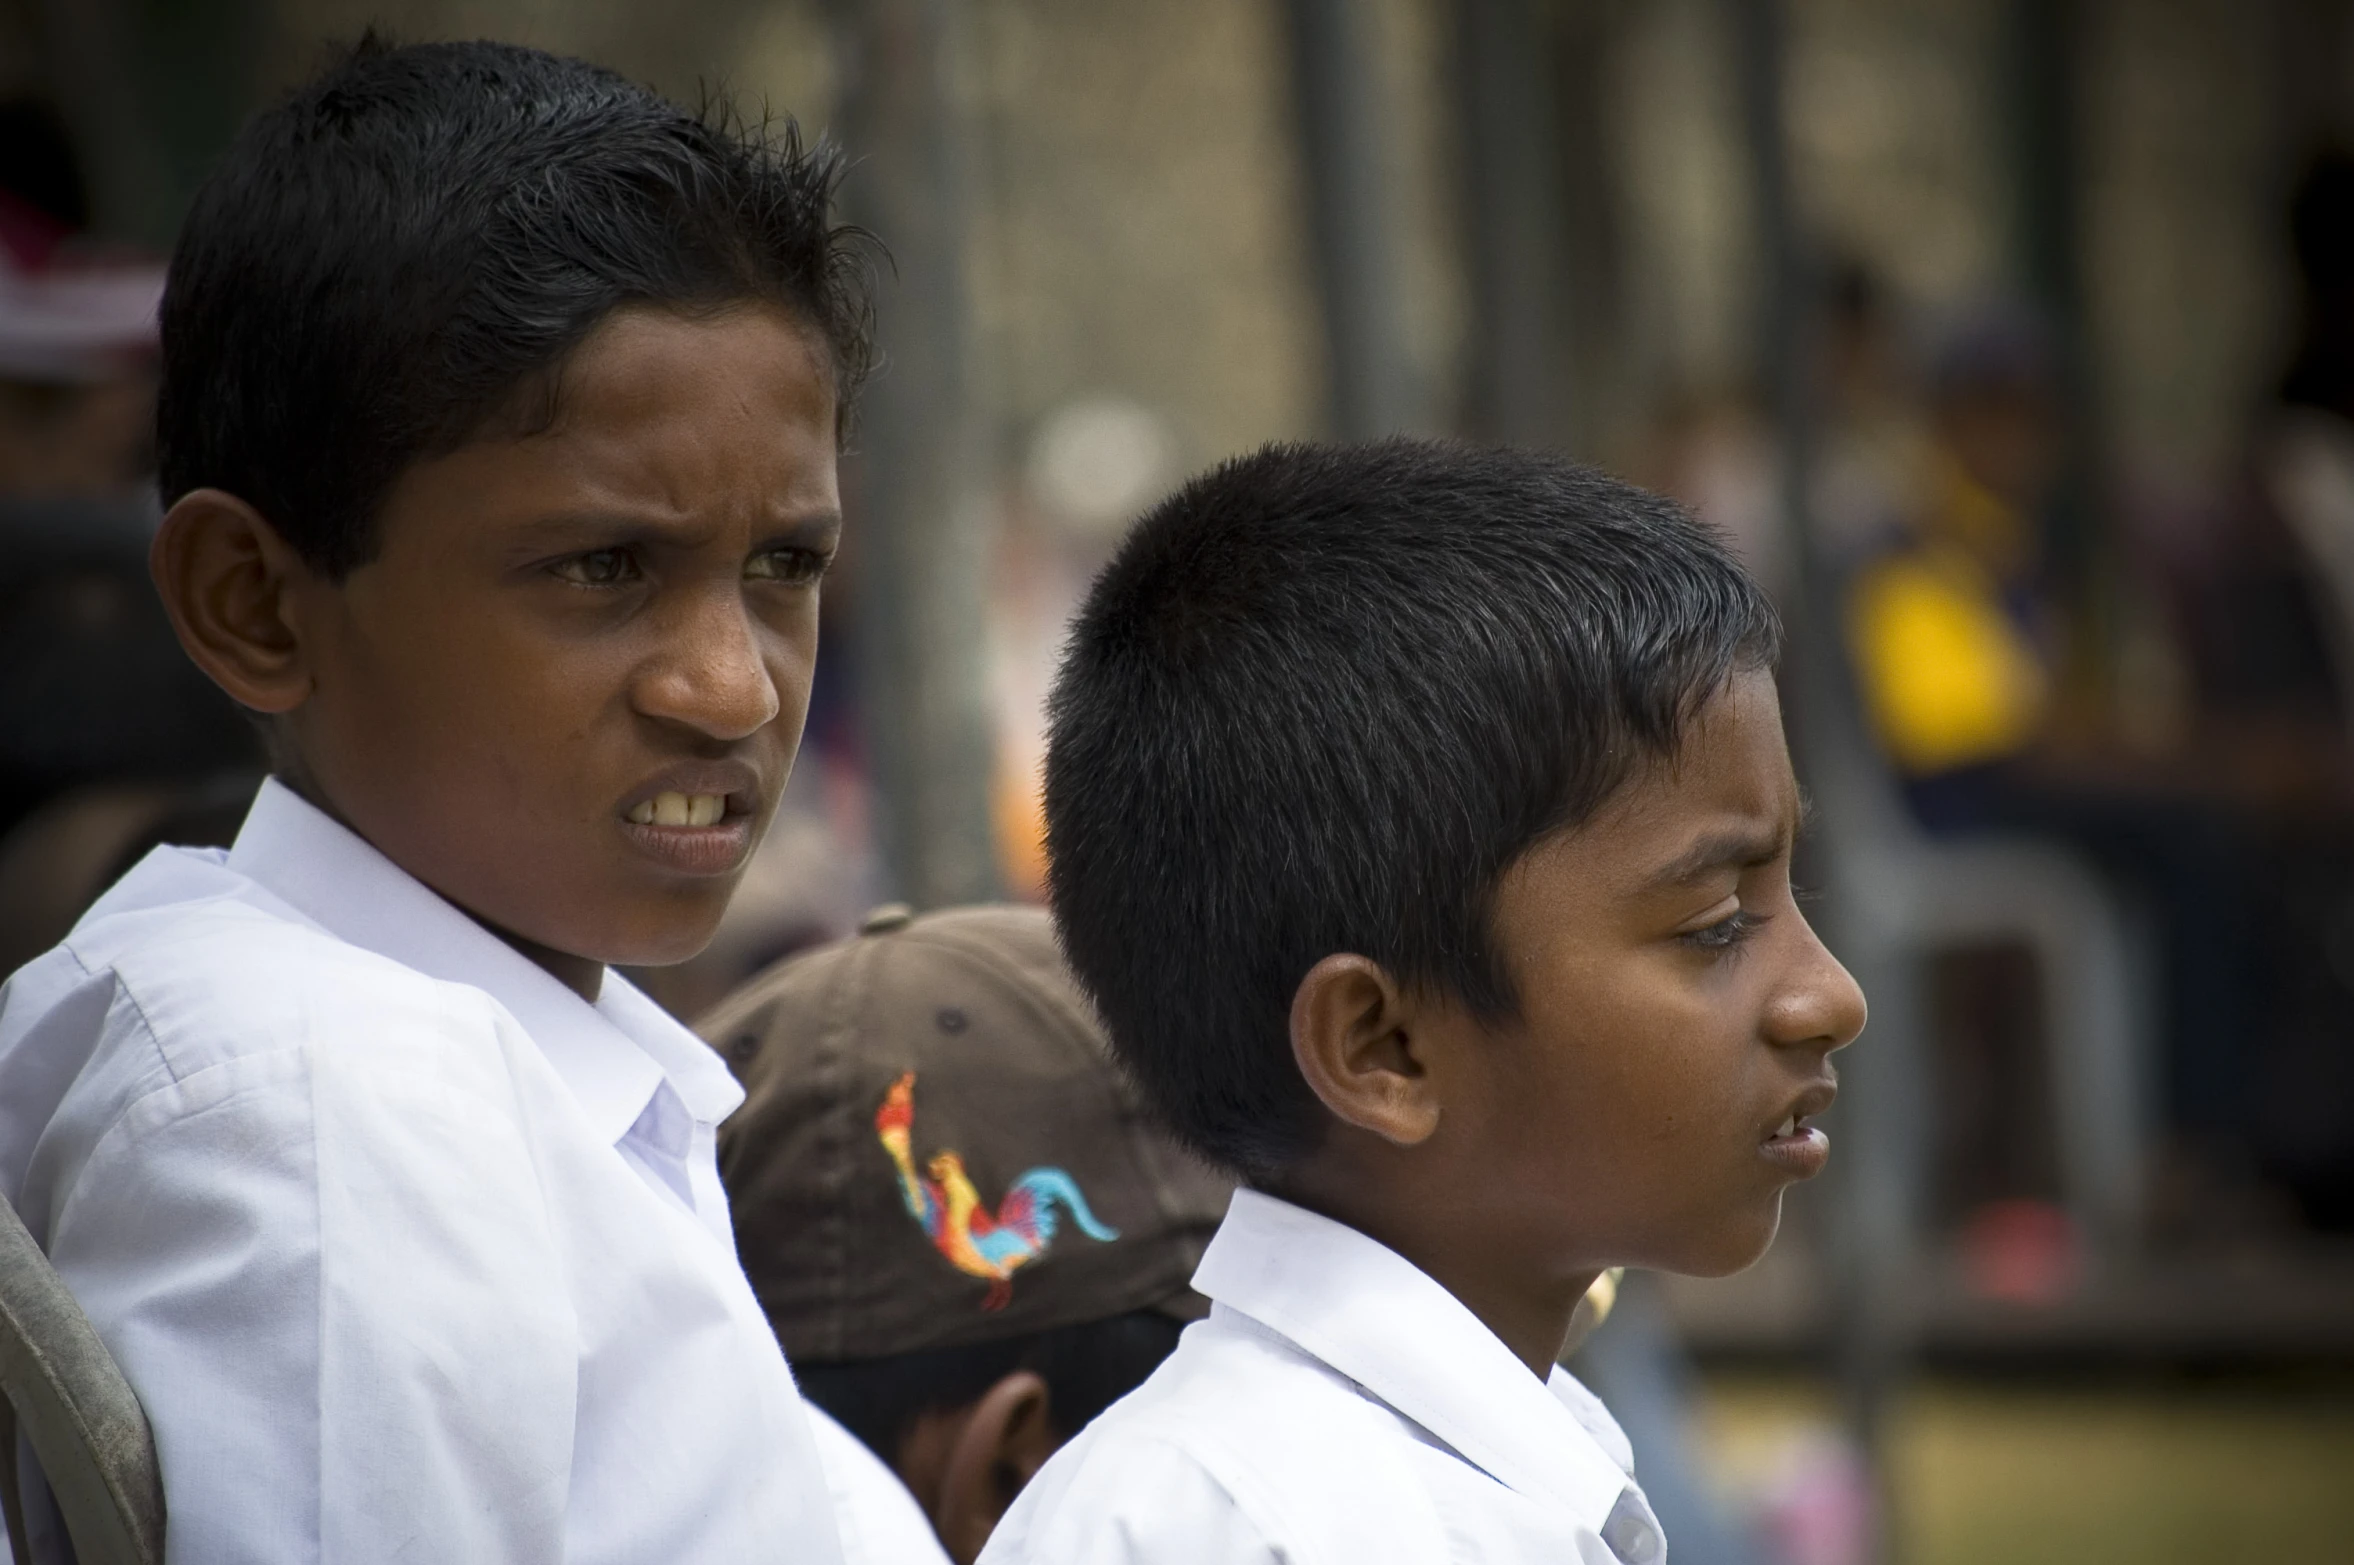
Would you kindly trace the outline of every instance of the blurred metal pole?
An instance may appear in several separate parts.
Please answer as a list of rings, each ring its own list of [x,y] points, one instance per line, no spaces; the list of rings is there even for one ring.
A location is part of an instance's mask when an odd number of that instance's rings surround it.
[[[1627,431],[1626,418],[1636,398],[1625,396],[1628,340],[1625,256],[1618,209],[1619,154],[1614,91],[1623,63],[1614,44],[1635,13],[1615,0],[1553,0],[1548,8],[1551,60],[1547,76],[1552,95],[1560,217],[1555,229],[1562,278],[1558,300],[1562,392],[1556,409],[1571,449],[1590,459],[1607,454]]]
[[[2049,513],[2051,543],[2065,592],[2093,634],[2077,638],[2069,671],[2080,697],[2097,699],[2104,670],[2099,650],[2106,645],[2114,611],[2105,564],[2094,440],[2097,420],[2096,389],[2090,359],[2078,231],[2081,187],[2078,78],[2082,21],[2078,0],[2008,0],[2003,79],[1996,97],[2009,133],[2009,182],[2013,197],[2014,269],[2051,333],[2065,420],[2060,479]]]
[[[2003,116],[2009,127],[2019,271],[2039,302],[2073,321],[2082,308],[2077,236],[2078,144],[2075,70],[2080,22],[2076,0],[2010,0],[2007,18],[2007,77]]]
[[[976,133],[966,94],[964,0],[836,0],[833,11],[844,68],[843,121],[856,164],[844,191],[848,213],[889,247],[897,275],[884,277],[877,309],[882,360],[862,405],[846,474],[860,564],[857,617],[860,695],[877,785],[879,838],[892,888],[919,908],[986,899],[998,893],[989,802],[995,767],[986,655],[986,585],[991,536],[990,427],[977,373],[969,287],[970,151]]]
[[[1520,445],[1558,446],[1564,442],[1564,318],[1556,303],[1565,281],[1560,133],[1550,71],[1556,56],[1534,0],[1461,0],[1456,9],[1456,85],[1462,129],[1473,314],[1466,429],[1479,437]]]
[[[1876,935],[1868,909],[1885,891],[1886,865],[1871,849],[1871,758],[1841,672],[1838,593],[1820,558],[1810,520],[1816,438],[1811,320],[1816,293],[1800,242],[1790,170],[1784,105],[1785,21],[1781,0],[1730,0],[1743,116],[1750,151],[1764,282],[1759,345],[1779,436],[1783,522],[1795,579],[1786,685],[1794,697],[1793,732],[1800,769],[1822,809],[1822,828],[1811,850],[1832,891],[1824,933],[1863,987],[1874,1011],[1870,1038],[1841,1060],[1842,1098],[1835,1125],[1843,1155],[1834,1160],[1829,1237],[1832,1355],[1852,1433],[1869,1468],[1874,1497],[1872,1559],[1887,1565],[1895,1556],[1895,1496],[1887,1447],[1888,1414],[1909,1352],[1902,1294],[1911,1248],[1917,1060],[1919,1011],[1916,958]]]
[[[1396,260],[1398,224],[1391,172],[1383,153],[1386,122],[1361,0],[1285,0],[1284,10],[1309,207],[1314,260],[1326,327],[1329,420],[1336,437],[1354,440],[1384,435],[1419,423],[1413,372],[1404,334]]]

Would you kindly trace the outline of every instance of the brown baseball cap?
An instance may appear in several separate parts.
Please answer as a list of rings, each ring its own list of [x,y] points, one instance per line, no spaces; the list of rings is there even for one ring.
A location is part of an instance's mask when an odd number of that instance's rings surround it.
[[[986,905],[913,915],[900,906],[875,910],[855,937],[788,958],[725,1001],[698,1027],[745,1085],[747,1101],[720,1130],[719,1155],[742,1263],[789,1357],[806,1363],[859,1359],[996,1340],[1152,1308],[1190,1317],[1202,1311],[1188,1284],[1232,1188],[1155,1127],[1110,1058],[1101,1027],[1065,968],[1044,910]]]

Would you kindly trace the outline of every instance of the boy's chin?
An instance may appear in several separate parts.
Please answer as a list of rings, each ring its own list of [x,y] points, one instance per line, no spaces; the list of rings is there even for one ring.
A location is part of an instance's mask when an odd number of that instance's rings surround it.
[[[656,905],[619,908],[611,918],[592,923],[581,920],[546,942],[551,947],[610,967],[669,967],[692,960],[710,946],[726,909],[726,898],[685,900],[663,899]]]
[[[715,936],[719,919],[698,920],[690,927],[614,942],[606,948],[610,953],[596,958],[609,966],[655,968],[675,966],[693,960],[707,949]]]
[[[1781,1193],[1776,1191],[1762,1211],[1753,1211],[1680,1247],[1674,1256],[1662,1259],[1656,1269],[1699,1278],[1727,1277],[1745,1270],[1762,1258],[1777,1235],[1781,1214]]]

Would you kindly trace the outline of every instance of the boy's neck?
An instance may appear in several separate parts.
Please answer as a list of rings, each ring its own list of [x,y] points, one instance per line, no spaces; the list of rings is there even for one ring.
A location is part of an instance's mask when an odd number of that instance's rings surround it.
[[[592,1005],[599,999],[605,970],[603,963],[543,946],[482,919],[453,901],[468,917]],[[316,784],[299,761],[282,754],[278,756],[274,774],[285,787],[354,834],[367,840]]]
[[[477,918],[477,923],[592,1005],[599,999],[606,968],[602,962],[551,949]]]
[[[1547,1380],[1566,1345],[1577,1307],[1601,1270],[1553,1276],[1519,1258],[1482,1245],[1483,1228],[1418,1178],[1419,1170],[1373,1167],[1391,1158],[1341,1159],[1330,1143],[1262,1187],[1267,1193],[1351,1227],[1389,1248],[1440,1284],[1480,1321],[1540,1380]]]

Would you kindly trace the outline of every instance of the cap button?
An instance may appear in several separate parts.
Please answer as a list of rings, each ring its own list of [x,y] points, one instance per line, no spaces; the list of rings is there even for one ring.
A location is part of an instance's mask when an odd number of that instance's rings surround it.
[[[887,933],[904,928],[911,923],[915,915],[912,907],[906,903],[894,902],[880,905],[868,912],[858,925],[858,932],[862,935]]]

